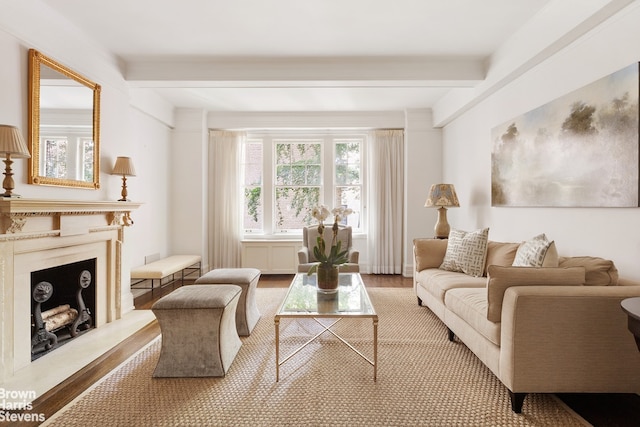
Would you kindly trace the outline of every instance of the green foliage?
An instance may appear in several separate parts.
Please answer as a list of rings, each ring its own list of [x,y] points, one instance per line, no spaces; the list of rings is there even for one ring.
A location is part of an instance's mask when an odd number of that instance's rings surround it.
[[[336,266],[344,264],[348,262],[348,250],[341,251],[341,241],[337,241],[336,245],[332,245],[328,254],[326,252],[326,244],[322,236],[317,236],[317,245],[313,248],[314,256],[319,262],[311,267],[308,273],[310,275],[317,271],[317,267],[321,265],[325,267]],[[334,231],[334,240],[336,234]]]
[[[261,187],[256,187],[252,188],[245,188],[245,198],[247,205],[247,213],[250,215],[254,222],[258,222],[258,214],[260,205],[261,195]]]
[[[309,208],[319,202],[319,187],[286,187],[282,188],[276,188],[276,208],[277,222],[280,227],[284,224],[284,220],[283,205],[289,205],[295,213],[296,218],[304,211],[306,212],[302,222],[307,223],[309,222],[311,218]]]

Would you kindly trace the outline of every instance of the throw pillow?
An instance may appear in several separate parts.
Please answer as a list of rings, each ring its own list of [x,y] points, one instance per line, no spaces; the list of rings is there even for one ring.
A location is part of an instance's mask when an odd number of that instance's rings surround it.
[[[428,268],[437,268],[442,264],[446,251],[448,240],[446,239],[416,238],[414,241],[414,250],[415,268],[418,272]]]
[[[617,285],[619,277],[617,268],[612,260],[609,260],[598,257],[586,256],[575,256],[577,257],[559,258],[559,267],[567,267],[580,266],[584,267],[586,271],[585,276],[585,285],[594,286],[600,286]]]
[[[452,229],[449,235],[447,247],[444,259],[439,269],[457,272],[462,272],[471,276],[478,277],[483,275],[484,266],[485,262],[489,228],[477,230],[473,232],[467,232],[455,229]]]
[[[555,247],[555,242],[548,240],[545,234],[541,234],[531,239],[520,244],[516,253],[512,266],[527,267],[557,267],[558,263],[558,258],[557,251]],[[546,255],[549,254],[549,258],[545,264]]]
[[[493,322],[500,322],[504,294],[507,289],[512,286],[572,286],[583,285],[585,282],[585,267],[552,268],[538,267],[540,268],[522,267],[506,267],[491,265],[488,267],[487,290],[487,319]]]
[[[488,265],[511,266],[513,263],[517,250],[520,245],[519,243],[507,243],[492,241],[488,241],[487,250],[485,272],[484,276],[486,276]]]

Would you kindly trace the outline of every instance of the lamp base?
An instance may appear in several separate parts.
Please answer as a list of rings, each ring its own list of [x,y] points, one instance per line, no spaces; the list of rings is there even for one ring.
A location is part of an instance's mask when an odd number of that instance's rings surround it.
[[[450,231],[450,226],[447,221],[447,213],[446,215],[447,209],[444,207],[440,207],[438,210],[438,220],[434,228],[435,233],[435,237],[439,239],[444,239],[448,238]]]
[[[121,199],[118,199],[118,201],[129,201],[131,200],[127,199],[128,194],[126,181],[127,181],[126,177],[124,174],[122,177],[122,184]]]
[[[5,192],[4,194],[0,195],[0,197],[5,198],[20,198],[23,196],[13,193],[7,193]]]

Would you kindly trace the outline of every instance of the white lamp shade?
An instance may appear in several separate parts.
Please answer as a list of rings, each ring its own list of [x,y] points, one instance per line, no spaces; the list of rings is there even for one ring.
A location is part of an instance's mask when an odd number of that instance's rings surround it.
[[[130,157],[117,157],[112,173],[112,175],[136,176],[135,168],[132,161]]]
[[[27,158],[31,157],[26,144],[18,128],[10,125],[0,125],[0,154],[10,154],[12,158]]]

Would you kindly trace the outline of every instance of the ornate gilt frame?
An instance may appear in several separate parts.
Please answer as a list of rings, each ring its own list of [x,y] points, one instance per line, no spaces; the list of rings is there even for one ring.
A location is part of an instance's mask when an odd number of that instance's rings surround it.
[[[100,98],[101,86],[34,49],[29,49],[29,146],[31,154],[29,161],[29,184],[58,186],[78,188],[96,189],[100,188]],[[93,173],[93,182],[64,179],[41,176],[39,171],[40,157],[40,65],[44,65],[85,86],[93,91],[93,138],[94,144]]]

